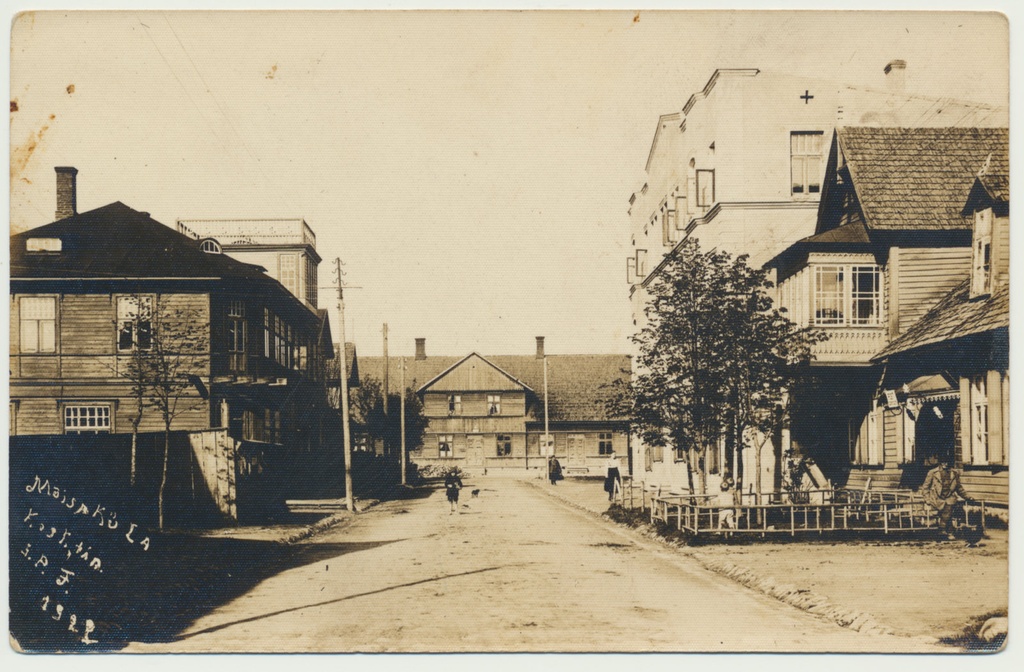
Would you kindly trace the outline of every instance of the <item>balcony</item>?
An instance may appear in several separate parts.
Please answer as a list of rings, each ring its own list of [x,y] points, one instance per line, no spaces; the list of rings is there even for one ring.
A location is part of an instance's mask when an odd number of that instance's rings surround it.
[[[828,338],[812,347],[813,364],[865,364],[888,343],[887,327],[881,325],[876,327],[832,327],[824,326],[815,328],[827,334]]]
[[[225,246],[248,246],[252,245],[271,246],[282,246],[305,245],[315,249],[316,245],[315,234],[303,219],[249,219],[245,220],[178,220],[178,231],[195,239],[212,238]]]

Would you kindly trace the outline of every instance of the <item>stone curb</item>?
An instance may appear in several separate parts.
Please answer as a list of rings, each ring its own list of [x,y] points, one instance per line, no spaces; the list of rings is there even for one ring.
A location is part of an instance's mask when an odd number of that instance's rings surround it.
[[[345,510],[331,515],[316,522],[277,541],[277,543],[286,544],[293,544],[307,539],[323,532],[335,526],[344,521],[353,519],[349,511]],[[381,500],[363,500],[358,503],[358,511],[364,511],[379,504]]]
[[[896,635],[893,629],[878,622],[869,614],[856,610],[845,609],[832,603],[824,596],[787,584],[778,583],[773,577],[761,577],[752,571],[729,562],[710,558],[697,552],[689,552],[685,556],[692,558],[706,569],[730,579],[744,586],[809,613],[831,620],[838,625],[864,634],[879,635]],[[672,542],[663,538],[648,524],[635,528],[613,521],[606,516],[559,494],[527,481],[530,486],[574,508],[599,517],[624,529],[677,550],[685,547],[679,542]],[[925,643],[938,643],[936,638],[916,638]]]

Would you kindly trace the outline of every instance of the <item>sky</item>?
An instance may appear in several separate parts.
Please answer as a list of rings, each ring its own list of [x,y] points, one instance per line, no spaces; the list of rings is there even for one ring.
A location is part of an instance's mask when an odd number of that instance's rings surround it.
[[[548,353],[629,353],[630,315],[624,260],[629,253],[628,196],[645,182],[644,167],[659,114],[677,112],[717,68],[754,67],[883,88],[883,66],[896,57],[907,61],[907,92],[1008,104],[1009,32],[1005,18],[994,13],[552,12],[39,13],[21,15],[12,26],[11,68],[11,228],[16,232],[54,220],[55,165],[77,167],[79,213],[119,200],[172,227],[177,219],[304,217],[318,237],[321,306],[333,305],[333,259],[345,262],[346,334],[363,356],[381,355],[381,325],[388,322],[390,355],[412,355],[415,337],[426,337],[428,355],[529,354],[543,335]],[[341,335],[337,315],[331,315],[334,337]]]

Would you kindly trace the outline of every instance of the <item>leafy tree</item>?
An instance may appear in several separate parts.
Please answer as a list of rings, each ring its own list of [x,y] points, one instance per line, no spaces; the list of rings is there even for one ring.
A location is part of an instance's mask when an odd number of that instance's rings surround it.
[[[361,378],[359,387],[352,388],[350,396],[350,409],[353,419],[361,425],[369,439],[383,442],[385,455],[399,455],[401,445],[400,394],[396,392],[388,393],[388,414],[384,413],[382,381],[372,377]],[[405,389],[405,414],[406,446],[409,451],[421,446],[427,425],[421,401],[412,389]]]
[[[135,313],[119,323],[119,350],[129,350],[121,375],[130,381],[133,395],[139,403],[136,414],[133,418],[132,469],[134,479],[135,443],[144,408],[154,409],[159,415],[164,428],[164,445],[161,478],[158,494],[158,527],[164,527],[164,498],[167,482],[171,431],[174,420],[183,414],[204,408],[201,375],[208,369],[209,325],[197,309],[185,303],[178,305],[169,297],[149,297],[137,296]]]
[[[765,271],[750,268],[745,255],[734,258],[724,251],[701,251],[698,241],[688,239],[671,255],[648,290],[651,298],[645,310],[648,324],[633,338],[639,347],[634,374],[619,403],[626,406],[633,428],[648,446],[674,447],[687,453],[690,491],[706,493],[706,452],[725,435],[740,445],[754,445],[758,461],[761,449],[783,422],[785,401],[795,373],[794,365],[810,360],[810,346],[822,337],[818,333],[800,329],[773,306],[768,291],[772,286]],[[699,476],[699,485],[693,482],[695,470]]]

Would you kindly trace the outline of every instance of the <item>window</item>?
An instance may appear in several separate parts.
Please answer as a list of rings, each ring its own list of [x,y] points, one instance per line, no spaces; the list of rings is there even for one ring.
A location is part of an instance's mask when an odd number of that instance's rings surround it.
[[[977,465],[984,465],[989,463],[988,401],[987,380],[986,375],[979,375],[971,378],[970,383],[971,436],[970,440],[971,454],[971,463]]]
[[[109,433],[111,429],[111,408],[109,404],[90,404],[86,405],[65,405],[64,410],[64,432],[73,434],[88,433]]]
[[[279,257],[280,283],[290,292],[295,296],[299,296],[298,258],[298,254],[281,254]]]
[[[462,415],[462,400],[461,395],[450,395],[448,399],[448,409],[449,415]]]
[[[501,415],[501,395],[487,395],[487,401],[488,415]]]
[[[248,410],[243,411],[243,440],[267,443],[281,443],[281,412],[268,409],[264,409],[260,411]]]
[[[442,458],[450,458],[453,454],[453,435],[438,435],[438,455]]]
[[[601,455],[609,455],[613,452],[612,433],[599,433],[598,438],[598,453]]]
[[[152,329],[153,301],[152,297],[142,296],[122,296],[117,298],[117,310],[118,334],[117,349],[121,352],[136,350],[149,350],[152,346]]]
[[[856,326],[876,326],[881,324],[881,276],[877,266],[818,265],[814,267],[814,321],[815,325]]]
[[[206,253],[215,254],[221,254],[222,250],[221,246],[214,240],[210,239],[202,240],[201,246],[201,250]]]
[[[646,263],[647,253],[647,249],[637,249],[636,252],[635,270],[637,279],[640,280],[647,277]]]
[[[245,306],[244,301],[234,300],[229,303],[227,328],[229,363],[229,369],[235,372],[244,373],[246,369],[246,355],[247,325],[245,319]]]
[[[990,294],[992,286],[992,270],[991,266],[992,244],[992,209],[975,212],[974,240],[972,260],[971,297]]]
[[[21,297],[20,302],[20,327],[21,353],[50,353],[55,352],[55,323],[56,299],[51,297]]]
[[[696,170],[696,189],[697,207],[706,209],[715,203],[715,170]]]
[[[824,133],[820,131],[795,131],[790,134],[791,138],[791,194],[796,197],[809,197],[814,194],[819,194],[821,190],[822,161],[821,156]]]
[[[58,238],[29,238],[26,242],[26,252],[31,253],[47,253],[60,252],[62,249],[62,241]]]
[[[512,442],[511,435],[507,434],[498,434],[496,437],[496,453],[498,457],[510,456],[512,451]]]
[[[317,274],[317,265],[311,257],[305,257],[306,285],[306,300],[311,306],[316,307],[318,299]]]
[[[663,233],[663,241],[665,245],[672,245],[679,241],[678,230],[675,222],[677,214],[675,210],[667,209],[667,206],[663,206],[661,214]]]

